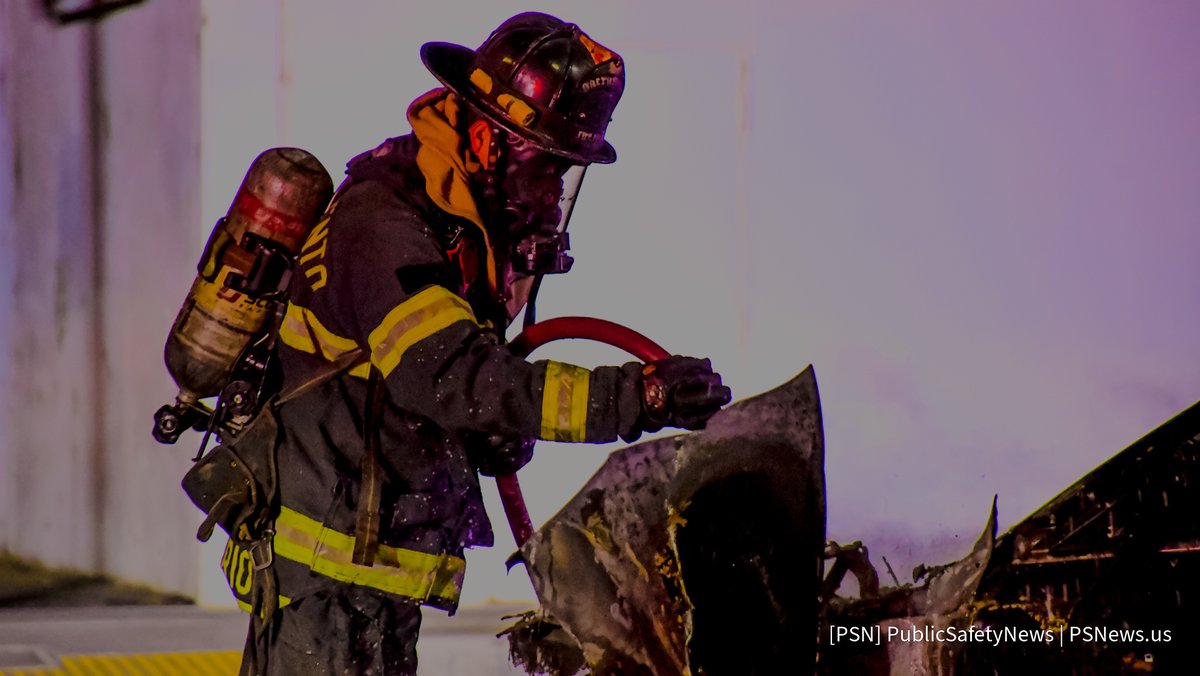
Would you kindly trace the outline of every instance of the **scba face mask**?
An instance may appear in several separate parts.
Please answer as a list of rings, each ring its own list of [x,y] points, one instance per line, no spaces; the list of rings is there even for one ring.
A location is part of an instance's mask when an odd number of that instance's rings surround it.
[[[480,207],[497,253],[512,273],[527,276],[564,273],[570,270],[573,259],[567,253],[569,245],[566,229],[586,167],[492,124],[482,117],[471,124],[467,133],[471,149],[481,165],[478,187]]]
[[[528,276],[565,273],[570,270],[573,260],[568,254],[569,242],[566,229],[586,168],[506,131],[493,128],[490,133],[500,142],[492,146],[492,174],[487,180],[490,189],[485,189],[485,202],[493,203],[494,217],[491,228],[505,243],[503,250],[514,274]]]
[[[510,322],[530,302],[526,317],[529,322],[533,322],[532,301],[536,296],[541,277],[548,274],[561,274],[570,271],[574,261],[568,252],[570,247],[567,228],[586,170],[586,166],[572,165],[562,174],[555,190],[557,197],[536,222],[527,217],[513,222],[520,223],[513,238],[506,273],[506,310]],[[519,212],[514,208],[508,212],[516,217]]]
[[[511,251],[510,258],[513,270],[517,274],[534,277],[549,274],[567,273],[573,265],[573,259],[568,253],[570,246],[567,227],[587,167],[575,165],[562,166],[562,160],[551,158],[559,167],[523,172],[524,165],[514,172],[514,186],[506,210],[514,219],[515,228],[510,230]]]

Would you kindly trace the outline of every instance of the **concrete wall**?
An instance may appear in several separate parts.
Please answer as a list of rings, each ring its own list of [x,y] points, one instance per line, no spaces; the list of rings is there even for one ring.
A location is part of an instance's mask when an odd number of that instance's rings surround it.
[[[0,250],[0,338],[5,356],[0,362],[2,490],[0,494],[0,544],[20,553],[35,555],[50,563],[92,567],[100,558],[96,535],[97,485],[93,478],[99,446],[92,432],[100,424],[95,409],[97,374],[93,328],[98,299],[94,289],[94,237],[91,127],[88,114],[89,86],[87,55],[90,36],[87,30],[57,30],[35,13],[34,2],[10,2],[0,5],[0,135],[0,190],[4,190]]]
[[[162,342],[185,291],[203,240],[199,223],[199,1],[154,2],[113,16],[99,26],[56,27],[40,14],[40,2],[0,2],[0,547],[53,564],[101,571],[192,594],[196,587],[195,512],[177,486],[191,449],[159,447],[149,435],[153,410],[173,397],[173,388],[161,362]]]

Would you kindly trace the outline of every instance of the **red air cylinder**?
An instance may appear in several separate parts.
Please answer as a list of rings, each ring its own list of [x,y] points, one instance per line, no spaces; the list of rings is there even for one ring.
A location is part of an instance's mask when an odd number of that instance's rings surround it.
[[[332,196],[333,182],[327,171],[314,155],[297,148],[272,148],[259,155],[250,167],[226,216],[217,222],[198,265],[198,274],[169,334],[165,348],[165,365],[180,389],[178,403],[186,406],[206,397],[218,395],[242,351],[262,331],[286,292],[294,256],[298,253]]]

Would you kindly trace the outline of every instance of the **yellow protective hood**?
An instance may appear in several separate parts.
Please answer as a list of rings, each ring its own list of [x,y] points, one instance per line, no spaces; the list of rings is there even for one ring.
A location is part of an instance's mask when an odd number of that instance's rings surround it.
[[[456,95],[446,89],[438,88],[419,97],[408,107],[407,116],[420,146],[416,158],[418,167],[426,179],[426,192],[435,204],[444,211],[467,220],[476,225],[482,235],[486,252],[488,285],[493,294],[497,291],[496,267],[494,256],[488,234],[474,200],[468,179],[469,173],[479,170],[478,164],[462,149],[463,143],[457,130],[461,105]]]

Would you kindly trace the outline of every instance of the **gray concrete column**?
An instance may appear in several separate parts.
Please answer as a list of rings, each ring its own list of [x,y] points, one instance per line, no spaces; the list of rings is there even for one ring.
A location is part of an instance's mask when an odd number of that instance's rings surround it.
[[[0,124],[4,199],[0,203],[0,298],[0,462],[0,546],[54,564],[94,569],[101,557],[97,528],[97,492],[94,478],[98,451],[95,408],[97,366],[93,317],[96,311],[93,250],[94,226],[93,178],[89,172],[91,147],[88,102],[88,29],[61,30],[46,21],[33,2],[10,2],[0,5]]]
[[[103,269],[98,332],[103,337],[103,476],[99,477],[105,539],[104,571],[194,595],[197,583],[195,530],[202,517],[178,486],[195,450],[196,437],[188,433],[177,446],[161,446],[150,437],[152,415],[159,406],[173,401],[176,390],[161,360],[165,338],[188,289],[204,243],[200,223],[200,0],[151,2],[105,21],[99,55],[103,73],[103,152],[104,202],[100,218],[104,236],[97,263]]]
[[[101,571],[186,593],[196,592],[194,530],[199,516],[178,487],[193,448],[162,448],[149,437],[153,410],[172,399],[175,391],[162,363],[162,343],[186,291],[201,249],[199,135],[199,0],[153,2],[116,14],[99,25],[55,26],[42,15],[36,2],[0,2],[0,547],[51,564]]]

